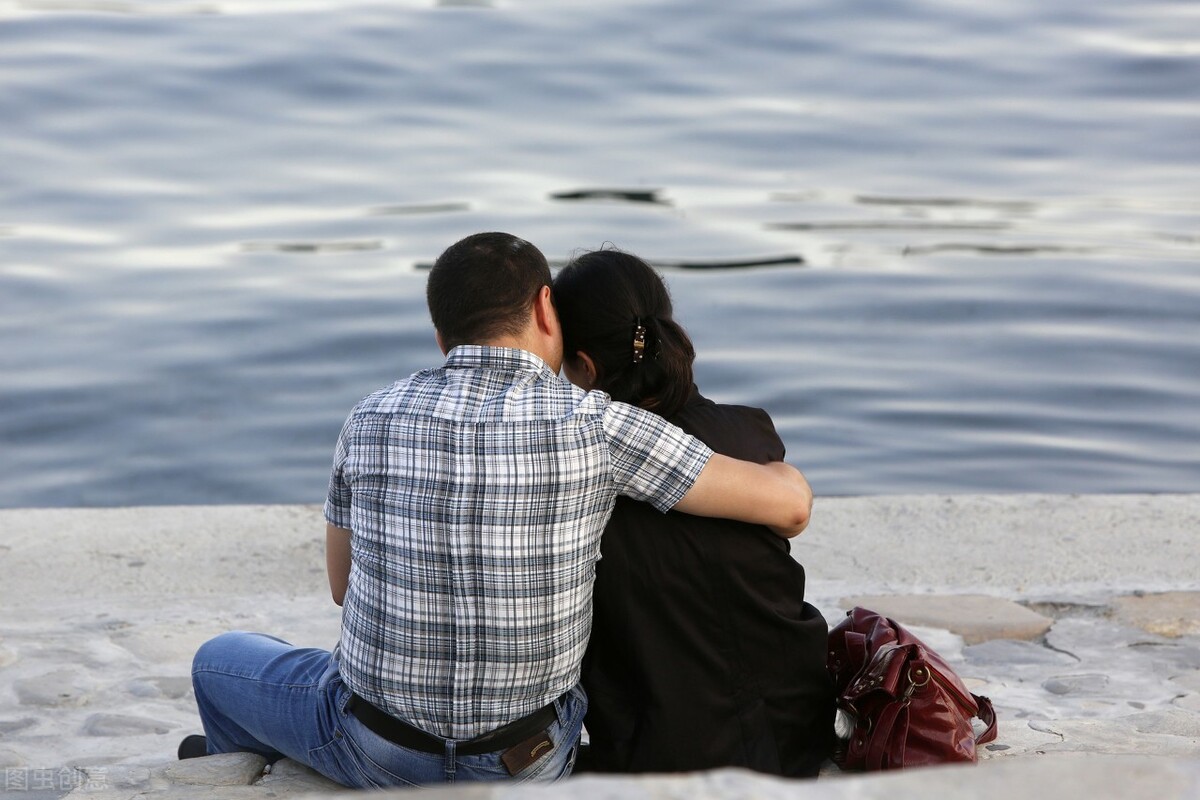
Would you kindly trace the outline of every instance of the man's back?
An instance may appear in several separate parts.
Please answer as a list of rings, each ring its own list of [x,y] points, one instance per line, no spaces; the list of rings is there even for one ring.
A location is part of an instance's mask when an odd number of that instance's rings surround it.
[[[602,393],[587,394],[559,379],[538,357],[517,349],[467,346],[454,349],[443,368],[424,371],[364,399],[350,416],[340,438],[326,515],[333,524],[352,530],[353,564],[343,612],[340,671],[349,688],[371,703],[431,733],[468,739],[542,707],[575,685],[591,622],[591,588],[600,535],[619,492],[642,489],[668,508],[678,497],[664,492],[666,482],[686,488],[695,475],[675,474],[634,485],[619,462],[645,463],[645,454],[626,453],[606,435],[606,426],[628,432],[630,424]],[[694,457],[686,470],[700,471],[704,459]]]

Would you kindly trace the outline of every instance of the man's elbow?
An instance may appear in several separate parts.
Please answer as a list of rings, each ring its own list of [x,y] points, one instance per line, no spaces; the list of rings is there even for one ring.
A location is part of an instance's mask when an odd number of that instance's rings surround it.
[[[811,518],[812,504],[812,496],[810,492],[802,492],[800,497],[795,500],[787,510],[785,515],[779,524],[770,526],[775,533],[784,538],[793,538],[803,532],[807,527]]]
[[[807,527],[809,520],[809,513],[796,514],[786,524],[769,526],[774,533],[783,538],[794,538],[803,532]]]

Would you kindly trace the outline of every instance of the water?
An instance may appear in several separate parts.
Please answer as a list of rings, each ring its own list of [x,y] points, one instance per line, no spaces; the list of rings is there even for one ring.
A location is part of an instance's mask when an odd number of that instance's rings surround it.
[[[802,256],[804,265],[718,270],[665,269],[682,320],[696,338],[701,389],[716,399],[768,407],[796,463],[821,495],[914,492],[1186,492],[1200,489],[1200,4],[1185,2],[771,2],[406,2],[369,4],[328,0],[0,0],[0,507],[321,501],[339,424],[359,396],[439,359],[423,304],[423,270],[447,244],[475,230],[504,229],[533,240],[555,261],[609,241],[663,264]]]

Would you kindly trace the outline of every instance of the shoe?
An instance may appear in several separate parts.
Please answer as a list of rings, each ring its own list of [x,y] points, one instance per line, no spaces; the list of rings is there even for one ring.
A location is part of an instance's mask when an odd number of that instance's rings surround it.
[[[208,755],[207,746],[207,740],[206,736],[193,734],[185,737],[181,742],[178,749],[178,758],[181,760],[203,757]]]

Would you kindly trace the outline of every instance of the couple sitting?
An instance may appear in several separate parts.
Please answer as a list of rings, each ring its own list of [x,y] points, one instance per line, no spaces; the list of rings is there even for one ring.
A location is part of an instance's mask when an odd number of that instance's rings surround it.
[[[428,302],[445,363],[403,379],[359,402],[340,431],[326,505],[328,573],[334,600],[343,607],[340,641],[333,652],[297,647],[261,634],[229,633],[204,644],[193,661],[193,684],[206,736],[184,741],[196,754],[244,751],[294,759],[347,786],[366,787],[499,779],[553,780],[572,772],[585,719],[591,742],[578,767],[602,771],[679,771],[733,765],[790,776],[814,775],[832,743],[833,692],[824,668],[826,622],[804,599],[804,569],[788,555],[788,542],[807,525],[813,496],[801,473],[781,461],[785,452],[768,416],[761,410],[713,404],[698,394],[692,382],[693,345],[673,317],[665,284],[643,260],[614,250],[584,254],[553,278],[539,249],[506,233],[470,235],[442,253],[428,276]]]

